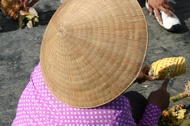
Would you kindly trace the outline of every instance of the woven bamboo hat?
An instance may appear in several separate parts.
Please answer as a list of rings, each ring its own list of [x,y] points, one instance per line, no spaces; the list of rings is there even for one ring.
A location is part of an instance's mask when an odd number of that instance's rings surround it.
[[[148,42],[147,39],[147,28],[144,16],[140,6],[136,0],[65,0],[55,13],[49,23],[46,29],[42,42],[40,56],[40,62],[42,73],[45,83],[50,91],[57,99],[70,106],[81,108],[90,108],[99,106],[107,103],[113,100],[126,90],[133,82],[137,76],[144,61],[146,51]]]

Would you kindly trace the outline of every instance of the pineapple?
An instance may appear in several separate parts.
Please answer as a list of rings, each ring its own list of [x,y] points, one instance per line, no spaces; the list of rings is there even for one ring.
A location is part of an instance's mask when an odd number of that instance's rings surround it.
[[[184,124],[188,124],[189,122],[189,120],[187,114],[186,106],[182,104],[178,104],[173,106],[172,107],[167,109],[163,111],[159,120],[158,125],[161,126],[189,126]]]
[[[26,25],[29,27],[27,28],[33,28],[31,27],[36,26],[39,21],[38,18],[38,14],[34,8],[30,7],[26,9],[24,9],[24,7],[22,3],[18,0],[1,0],[0,3],[0,8],[4,14],[14,20],[18,20],[19,22],[19,27],[22,28]]]
[[[162,80],[165,79],[168,74],[170,74],[170,77],[173,78],[175,77],[183,74],[186,73],[186,65],[185,58],[183,57],[171,57],[169,58],[165,58],[152,63],[151,68],[148,74],[152,76],[155,76],[158,80]]]
[[[19,11],[24,8],[23,7],[22,3],[18,0],[1,0],[0,7],[0,8],[4,14],[14,20],[18,20],[19,16]]]

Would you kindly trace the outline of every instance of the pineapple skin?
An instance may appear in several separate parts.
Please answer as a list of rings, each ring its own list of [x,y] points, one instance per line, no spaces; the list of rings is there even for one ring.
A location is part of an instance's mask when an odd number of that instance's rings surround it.
[[[164,80],[168,74],[171,69],[170,76],[172,78],[174,78],[175,77],[183,74],[186,73],[186,65],[185,58],[183,57],[170,57],[168,58],[164,58],[152,63],[151,68],[150,72],[149,70],[149,75],[154,76],[159,80]]]
[[[22,3],[18,0],[1,0],[0,3],[0,8],[4,14],[14,20],[18,20],[20,8],[21,10],[23,7]]]

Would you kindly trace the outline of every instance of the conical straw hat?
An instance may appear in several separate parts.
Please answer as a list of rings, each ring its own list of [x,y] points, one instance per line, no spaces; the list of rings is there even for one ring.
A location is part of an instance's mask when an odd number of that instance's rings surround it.
[[[126,90],[133,82],[137,76],[144,61],[146,51],[148,42],[147,39],[147,27],[143,13],[137,1],[135,0],[65,0],[52,17],[45,32],[42,42],[40,56],[40,62],[42,73],[45,83],[50,91],[57,99],[70,106],[81,108],[90,108],[99,106],[107,103],[113,100]]]

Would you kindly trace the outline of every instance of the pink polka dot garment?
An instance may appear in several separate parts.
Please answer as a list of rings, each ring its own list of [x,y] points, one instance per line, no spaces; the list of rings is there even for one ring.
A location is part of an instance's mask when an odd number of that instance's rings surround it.
[[[131,109],[129,101],[126,97],[122,95],[117,98],[113,101],[105,105],[96,108],[88,109],[82,109],[74,108],[64,104],[56,99],[49,91],[44,83],[40,69],[40,65],[37,65],[31,75],[30,81],[23,92],[20,98],[18,105],[16,116],[11,126],[135,126],[137,125],[132,117]],[[161,113],[161,110],[155,105],[148,105],[142,118],[138,126],[156,126]]]

